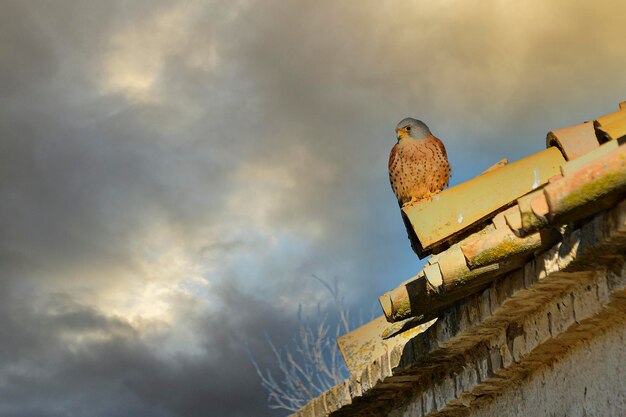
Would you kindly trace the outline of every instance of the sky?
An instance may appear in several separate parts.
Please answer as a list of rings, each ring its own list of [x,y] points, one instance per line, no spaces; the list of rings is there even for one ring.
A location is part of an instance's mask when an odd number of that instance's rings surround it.
[[[514,160],[544,149],[546,132],[614,111],[626,95],[626,44],[623,31],[626,3],[573,1],[516,2],[496,1],[292,1],[264,0],[196,1],[0,0],[0,416],[121,416],[282,416],[266,407],[266,395],[246,354],[247,343],[262,367],[275,368],[265,335],[281,346],[292,338],[300,305],[306,315],[329,296],[312,276],[339,281],[348,306],[369,314],[379,295],[419,272],[422,263],[411,250],[388,179],[387,162],[396,123],[408,115],[423,120],[445,144],[452,166],[452,185],[468,180],[504,157]]]

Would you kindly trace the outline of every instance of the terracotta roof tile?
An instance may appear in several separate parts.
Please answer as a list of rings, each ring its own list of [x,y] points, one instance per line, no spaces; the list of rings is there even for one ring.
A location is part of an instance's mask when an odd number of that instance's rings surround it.
[[[599,146],[595,133],[593,123],[586,122],[581,124],[555,130],[548,133],[546,140],[547,146],[557,146],[562,152],[567,160],[573,160],[591,151]]]
[[[507,225],[519,236],[523,235],[522,230],[522,222],[521,211],[519,205],[517,205],[512,207],[508,210],[503,213],[505,217]]]
[[[478,224],[484,219],[509,204],[517,198],[535,189],[548,182],[549,178],[560,173],[560,167],[565,161],[560,151],[555,146],[546,150],[480,175],[473,179],[445,190],[428,201],[423,201],[411,206],[403,208],[403,215],[414,250],[422,259],[432,251],[436,253],[444,249],[447,243],[456,236]]]
[[[544,192],[549,209],[548,217],[554,222],[563,223],[582,218],[614,205],[616,201],[624,198],[626,191],[626,146],[621,146],[611,152],[600,157],[560,180],[545,188]]]
[[[523,235],[536,231],[546,226],[548,222],[544,215],[545,215],[545,209],[534,211],[531,206],[532,201],[539,197],[539,199],[543,198],[543,190],[538,190],[521,197],[517,201],[517,206],[520,213],[521,221],[521,231],[518,231],[518,234]],[[538,203],[536,202],[534,207],[538,207]]]
[[[478,235],[474,235],[464,241],[461,245],[461,249],[466,259],[468,266],[472,269],[504,261],[513,257],[530,255],[539,250],[551,246],[559,240],[560,236],[556,231],[549,229],[544,232],[536,232],[523,237],[519,237],[509,228],[503,228],[494,231],[483,236]]]
[[[619,141],[609,141],[601,146],[586,154],[573,161],[570,161],[562,165],[561,168],[562,175],[568,175],[578,170],[582,167],[586,165],[594,160],[615,150],[619,147]]]
[[[411,338],[420,333],[430,326],[432,322],[415,326],[405,331],[400,335],[392,338],[384,337],[386,334],[391,335],[400,328],[402,324],[389,324],[383,315],[336,340],[349,369],[352,374],[360,372],[364,369],[374,360],[380,357],[386,352],[391,351],[395,346],[403,344]]]
[[[593,123],[596,135],[600,143],[604,143],[611,140],[616,140],[626,136],[626,109],[620,107],[620,110],[616,112],[597,118]]]

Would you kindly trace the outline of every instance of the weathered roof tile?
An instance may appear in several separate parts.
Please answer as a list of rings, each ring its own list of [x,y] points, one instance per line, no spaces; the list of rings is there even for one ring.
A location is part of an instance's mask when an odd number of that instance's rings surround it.
[[[531,202],[537,198],[544,198],[543,191],[540,189],[519,198],[517,201],[520,213],[521,221],[522,234],[526,235],[527,234],[532,233],[546,226],[548,222],[544,215],[546,211],[542,210],[535,212],[531,207]],[[535,204],[536,208],[538,205],[536,202]]]
[[[615,150],[595,160],[557,182],[545,188],[544,192],[549,209],[549,218],[560,223],[582,218],[595,213],[614,204],[617,199],[622,199],[626,190],[626,146],[621,146]]]
[[[515,205],[506,211],[504,213],[507,225],[511,228],[511,230],[519,236],[523,235],[522,230],[522,220],[521,213],[519,205]]]
[[[559,240],[560,235],[554,231],[550,229],[544,232],[536,232],[523,237],[519,237],[510,229],[498,229],[486,235],[474,235],[464,241],[461,248],[469,266],[472,269],[504,261],[513,257],[530,255],[536,251],[551,246]]]
[[[595,133],[593,123],[586,122],[580,124],[559,129],[549,132],[546,139],[547,146],[555,146],[559,148],[567,160],[573,160],[591,151],[599,146]]]
[[[407,340],[426,329],[431,323],[414,326],[396,337],[384,339],[382,337],[386,330],[393,328],[394,324],[388,323],[384,316],[380,316],[372,321],[349,333],[341,337],[337,340],[340,350],[349,369],[352,374],[363,371],[369,364],[392,350],[395,346],[406,343]]]
[[[550,178],[560,173],[560,167],[565,161],[563,156],[557,148],[553,147],[497,169],[478,176],[473,179],[445,190],[428,201],[422,201],[414,205],[403,208],[403,215],[411,238],[417,240],[412,246],[419,249],[417,255],[423,258],[432,250],[449,241],[457,235],[480,222],[519,197],[547,183]]]
[[[575,172],[592,161],[617,149],[620,145],[619,141],[610,141],[605,143],[592,151],[584,155],[573,161],[569,161],[561,166],[561,171],[563,176],[571,174]]]
[[[626,109],[620,107],[620,110],[610,114],[597,118],[593,123],[596,135],[600,143],[604,143],[611,140],[616,140],[626,136]]]

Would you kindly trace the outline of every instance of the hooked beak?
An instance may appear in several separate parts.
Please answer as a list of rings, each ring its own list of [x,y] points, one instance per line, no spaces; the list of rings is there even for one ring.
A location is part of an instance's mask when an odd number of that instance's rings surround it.
[[[399,140],[404,136],[404,132],[403,131],[398,129],[397,131],[396,129],[397,139]]]

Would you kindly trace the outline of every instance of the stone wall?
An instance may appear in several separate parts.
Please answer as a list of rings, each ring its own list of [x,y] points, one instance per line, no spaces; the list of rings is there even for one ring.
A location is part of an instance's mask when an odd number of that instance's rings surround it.
[[[473,417],[490,417],[497,416],[516,417],[539,416],[568,417],[587,417],[626,416],[626,326],[617,326],[604,332],[594,339],[582,343],[552,365],[539,367],[529,378],[518,385],[512,386],[489,402],[468,414]]]
[[[449,309],[427,330],[376,359],[362,371],[312,401],[296,414],[301,417],[344,416],[432,417],[473,416],[626,416],[625,400],[626,392],[625,364],[626,302],[626,201],[575,227],[564,228],[562,241],[547,251],[533,257],[522,268],[499,279],[477,294],[468,297]]]

